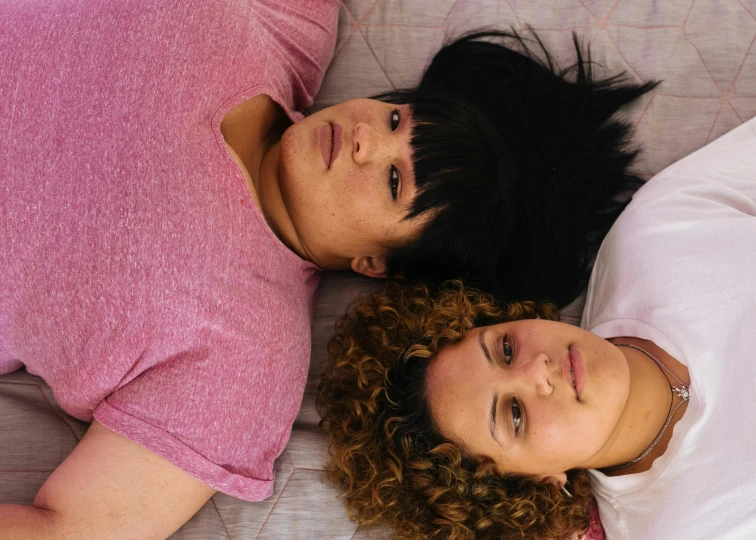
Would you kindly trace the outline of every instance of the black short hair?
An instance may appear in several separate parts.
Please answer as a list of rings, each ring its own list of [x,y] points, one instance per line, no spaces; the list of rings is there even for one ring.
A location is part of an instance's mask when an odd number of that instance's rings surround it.
[[[589,51],[584,52],[576,35],[572,35],[577,59],[569,68],[561,70],[534,32],[529,40],[513,32],[486,31],[467,35],[443,47],[434,57],[417,88],[386,93],[375,97],[393,103],[409,104],[414,119],[411,139],[417,194],[406,218],[427,214],[428,222],[420,236],[410,243],[391,247],[386,261],[390,278],[401,275],[433,282],[461,276],[503,300],[547,300],[562,306],[573,300],[586,285],[592,261],[605,235],[642,181],[630,168],[639,151],[629,146],[630,126],[614,117],[615,113],[655,87],[658,83],[633,84],[623,73],[596,81]]]

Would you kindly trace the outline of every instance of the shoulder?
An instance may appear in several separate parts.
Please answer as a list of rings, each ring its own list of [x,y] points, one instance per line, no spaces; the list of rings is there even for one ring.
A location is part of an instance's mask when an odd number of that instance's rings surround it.
[[[285,61],[302,76],[322,75],[328,67],[334,51],[338,28],[339,1],[331,0],[303,0],[296,2],[282,2],[278,0],[262,0],[255,3],[260,25],[271,38],[269,42],[282,54]]]
[[[295,2],[282,2],[278,0],[257,0],[254,5],[257,11],[267,24],[274,23],[278,25],[282,25],[281,30],[291,29],[296,37],[301,37],[309,34],[315,40],[325,38],[336,33],[340,3],[336,0],[299,0]]]
[[[756,119],[755,117],[709,144],[668,167],[649,180],[634,196],[627,210],[648,211],[647,206],[671,205],[685,211],[694,201],[700,205],[713,203],[745,210],[753,215],[756,211]],[[676,201],[687,197],[687,206],[680,206]]]
[[[676,255],[694,255],[690,249],[691,244],[700,244],[703,235],[713,242],[727,230],[727,223],[736,218],[738,228],[752,228],[754,221],[743,222],[740,218],[756,218],[756,119],[752,119],[719,139],[667,168],[655,176],[639,189],[626,209],[619,217],[607,236],[598,255],[596,266],[626,254],[636,260],[670,260]]]
[[[282,2],[278,0],[259,0],[255,5],[259,25],[266,37],[262,45],[266,50],[258,51],[270,60],[266,70],[268,78],[266,82],[278,95],[281,102],[294,111],[300,111],[312,105],[334,53],[338,27],[339,2],[335,0],[303,0],[295,2]]]

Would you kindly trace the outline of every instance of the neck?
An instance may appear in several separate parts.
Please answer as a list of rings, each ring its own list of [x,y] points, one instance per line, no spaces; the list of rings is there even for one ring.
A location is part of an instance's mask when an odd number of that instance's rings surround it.
[[[300,241],[282,195],[279,175],[280,151],[280,139],[266,146],[261,155],[255,171],[251,174],[252,188],[256,194],[259,202],[260,209],[266,221],[278,238],[292,251],[305,260],[310,260],[304,247]]]
[[[620,475],[641,472],[649,469],[654,460],[663,454],[669,442],[675,424],[682,417],[685,407],[681,407],[671,420],[662,437],[648,455],[634,464],[625,468],[612,470],[612,468],[628,463],[643,453],[653,442],[660,433],[668,418],[670,410],[676,406],[680,399],[672,394],[669,379],[658,365],[641,351],[626,347],[617,347],[625,357],[630,371],[630,390],[625,408],[614,434],[594,468],[606,469],[607,475]],[[632,338],[617,338],[611,341],[637,345],[653,355],[685,381],[687,381],[687,373],[677,373],[679,367],[685,368],[662,350],[649,341]]]
[[[292,251],[306,260],[310,260],[301,242],[287,209],[281,192],[280,173],[281,137],[290,122],[284,111],[267,95],[261,94],[242,103],[230,111],[223,119],[220,127],[227,146],[244,174],[251,192],[264,218],[276,236]]]

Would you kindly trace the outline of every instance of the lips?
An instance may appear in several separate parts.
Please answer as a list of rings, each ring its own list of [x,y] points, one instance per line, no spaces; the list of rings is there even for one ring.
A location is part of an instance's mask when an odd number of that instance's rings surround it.
[[[342,133],[342,128],[338,123],[332,124],[333,130],[333,135],[332,140],[333,142],[331,159],[330,162],[333,163],[337,158],[340,152],[342,145],[343,140]]]
[[[342,144],[342,129],[340,125],[334,123],[324,125],[319,128],[319,143],[322,157],[327,169],[330,168],[331,164],[335,161],[340,151]]]
[[[330,167],[331,158],[333,143],[333,136],[331,124],[327,124],[319,128],[319,139],[321,154],[327,169]]]
[[[572,360],[572,348],[570,347],[569,351],[567,356],[562,363],[562,375],[565,382],[568,386],[572,388],[577,397],[577,391],[575,386],[574,373],[574,368]]]
[[[573,388],[575,387],[574,368],[574,367],[570,361],[570,370],[573,387]],[[576,389],[575,390],[576,392]]]
[[[578,400],[583,393],[585,385],[586,377],[585,364],[579,350],[572,345],[569,350],[569,360],[570,368],[569,373],[570,381],[576,394]]]

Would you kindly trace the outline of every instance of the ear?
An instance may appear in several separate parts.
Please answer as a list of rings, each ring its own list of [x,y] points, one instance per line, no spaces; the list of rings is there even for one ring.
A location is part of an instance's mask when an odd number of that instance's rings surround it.
[[[556,490],[561,490],[561,486],[566,486],[568,481],[566,473],[562,472],[552,476],[545,477],[541,480],[543,483],[552,485]]]
[[[383,278],[387,277],[387,269],[386,260],[381,257],[364,256],[362,257],[354,257],[351,261],[350,265],[352,270],[360,274],[373,278]]]

